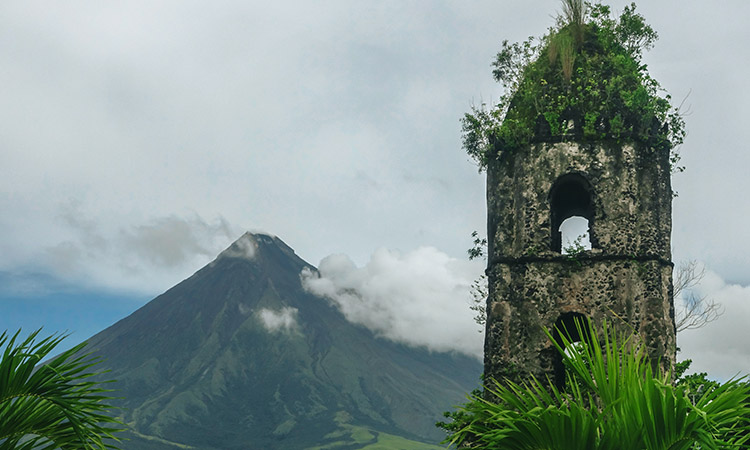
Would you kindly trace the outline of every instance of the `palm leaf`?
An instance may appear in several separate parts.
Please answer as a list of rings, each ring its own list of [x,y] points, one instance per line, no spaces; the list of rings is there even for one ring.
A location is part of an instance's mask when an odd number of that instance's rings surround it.
[[[0,336],[0,347],[3,347],[0,363],[0,450],[19,449],[46,449],[63,448],[96,449],[115,448],[112,442],[117,441],[115,433],[122,430],[119,421],[107,414],[112,408],[108,405],[109,391],[91,378],[105,373],[91,370],[101,361],[91,355],[82,353],[85,343],[80,344],[64,352],[46,364],[39,365],[66,336],[62,335],[50,336],[37,340],[40,330],[31,333],[24,341],[19,340],[20,330],[11,337],[4,331]]]
[[[468,445],[473,449],[648,450],[670,450],[746,448],[750,435],[750,385],[742,379],[732,380],[706,393],[693,405],[684,389],[673,384],[669,373],[655,372],[636,334],[619,333],[604,321],[601,335],[591,323],[577,323],[577,335],[589,337],[588,342],[577,351],[564,352],[572,343],[566,330],[558,330],[559,342],[546,330],[552,343],[560,353],[567,368],[566,389],[560,390],[549,380],[541,381],[533,377],[520,385],[509,380],[493,381],[485,389],[484,397],[476,396],[462,408],[464,426],[450,436],[450,443]]]

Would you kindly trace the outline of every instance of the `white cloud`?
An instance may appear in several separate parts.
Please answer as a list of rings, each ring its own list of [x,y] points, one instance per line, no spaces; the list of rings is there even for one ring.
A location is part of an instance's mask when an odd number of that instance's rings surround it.
[[[357,267],[348,256],[340,254],[328,256],[320,262],[318,275],[306,270],[302,275],[303,285],[308,291],[331,300],[351,322],[366,326],[380,336],[412,346],[420,346],[439,352],[455,351],[481,358],[483,339],[473,319],[473,313],[469,308],[471,298],[469,291],[472,281],[481,274],[481,264],[452,258],[432,247],[421,247],[405,254],[382,248],[377,250],[365,266]]]
[[[228,248],[219,254],[219,257],[254,259],[258,245],[250,233],[246,233],[236,241]]]
[[[266,308],[264,308],[258,311],[257,315],[264,327],[270,332],[287,332],[296,330],[298,326],[297,320],[298,310],[292,307],[284,307],[280,310],[276,311]]]
[[[699,329],[682,331],[678,337],[678,345],[681,349],[677,359],[692,359],[691,371],[708,373],[711,378],[725,380],[737,375],[750,374],[750,346],[747,338],[750,319],[750,286],[728,283],[713,271],[707,270],[704,278],[694,289],[695,294],[713,300],[722,305],[725,313],[716,320]]]

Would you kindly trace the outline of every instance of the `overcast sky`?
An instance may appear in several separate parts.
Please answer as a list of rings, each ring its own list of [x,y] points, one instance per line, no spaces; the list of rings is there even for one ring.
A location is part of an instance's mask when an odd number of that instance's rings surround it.
[[[362,274],[388,254],[394,270],[403,272],[407,263],[456,267],[471,243],[470,232],[485,229],[484,179],[461,150],[459,118],[475,103],[496,100],[502,91],[492,80],[490,64],[503,39],[517,41],[546,32],[559,8],[559,1],[280,1],[68,1],[5,1],[0,6],[0,222],[0,330],[44,326],[47,331],[71,330],[79,341],[100,330],[196,271],[246,230],[262,230],[279,236],[313,265],[332,254]],[[750,240],[747,235],[750,153],[745,150],[750,91],[747,87],[750,2],[739,0],[716,2],[642,1],[638,8],[661,36],[655,48],[645,56],[651,72],[686,110],[688,136],[681,150],[686,171],[672,179],[679,196],[674,202],[673,251],[675,261],[697,259],[710,274],[698,289],[725,304],[726,314],[711,326],[679,336],[684,357],[695,358],[695,367],[719,378],[750,371],[750,347],[744,337],[750,317]],[[475,266],[454,282],[463,287],[483,268]],[[468,314],[465,326],[479,344],[482,340]],[[429,291],[430,278],[414,278]],[[610,3],[619,12],[627,2]]]

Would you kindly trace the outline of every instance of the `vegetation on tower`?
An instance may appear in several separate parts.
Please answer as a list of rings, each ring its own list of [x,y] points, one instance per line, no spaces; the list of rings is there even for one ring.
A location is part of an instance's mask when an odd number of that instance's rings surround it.
[[[609,6],[574,0],[563,0],[563,14],[545,36],[511,44],[505,41],[493,64],[493,77],[506,88],[497,105],[490,108],[483,104],[466,113],[462,120],[463,145],[468,154],[478,163],[480,172],[485,169],[489,159],[534,142],[552,142],[568,140],[589,141],[641,142],[654,149],[670,149],[673,169],[680,158],[675,151],[685,136],[685,124],[678,108],[672,107],[671,98],[649,74],[642,60],[642,53],[652,47],[659,36],[636,11],[635,3],[625,7],[619,18],[613,18]]]

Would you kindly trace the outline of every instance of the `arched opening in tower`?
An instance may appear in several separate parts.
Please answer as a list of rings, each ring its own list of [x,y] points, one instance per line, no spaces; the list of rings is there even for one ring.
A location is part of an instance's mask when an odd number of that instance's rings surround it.
[[[573,312],[561,314],[555,323],[553,334],[553,338],[558,345],[567,353],[574,351],[580,351],[582,346],[584,346],[591,341],[588,319],[584,314]],[[554,370],[554,377],[555,383],[559,389],[564,390],[566,382],[566,370],[562,355],[555,353],[555,359],[553,360]],[[568,345],[564,344],[567,339]],[[566,338],[564,341],[563,336]]]
[[[563,221],[558,230],[561,235],[561,254],[568,254],[575,253],[582,251],[591,250],[592,246],[589,237],[589,220],[581,216],[572,216]]]
[[[561,176],[553,185],[549,197],[550,204],[551,244],[551,250],[560,253],[571,248],[576,251],[587,250],[596,247],[596,237],[594,231],[594,199],[593,188],[586,178],[579,174],[572,173]]]

